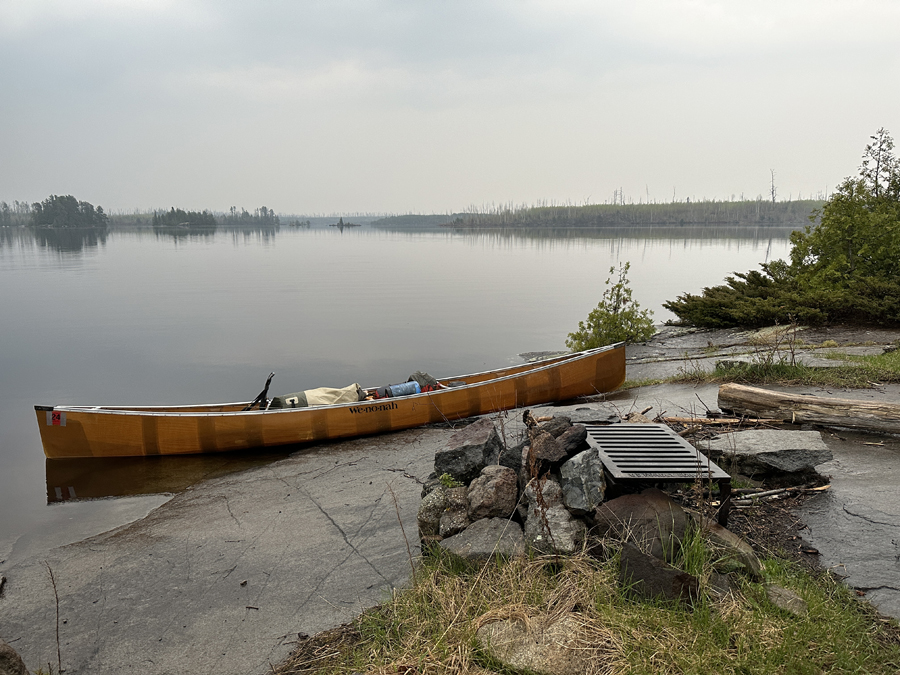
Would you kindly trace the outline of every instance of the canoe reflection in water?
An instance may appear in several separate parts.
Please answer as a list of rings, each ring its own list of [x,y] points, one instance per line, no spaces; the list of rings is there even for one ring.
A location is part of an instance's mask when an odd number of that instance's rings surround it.
[[[152,457],[66,459],[45,459],[47,497],[48,504],[70,501],[179,492],[200,481],[221,476],[277,461],[297,450],[296,446],[286,446],[277,451],[263,452],[258,451],[208,455],[169,457],[164,456]]]

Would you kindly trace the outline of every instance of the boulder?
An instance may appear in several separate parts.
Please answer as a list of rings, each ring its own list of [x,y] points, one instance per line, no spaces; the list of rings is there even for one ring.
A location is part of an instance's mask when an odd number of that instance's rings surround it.
[[[470,484],[467,495],[468,507],[468,516],[471,521],[475,521],[486,518],[506,518],[514,512],[518,496],[518,477],[516,472],[510,468],[498,465],[491,465],[483,468],[480,475]]]
[[[695,522],[702,530],[709,547],[714,551],[716,560],[714,567],[719,571],[728,573],[737,569],[742,569],[756,579],[761,579],[763,570],[761,562],[751,546],[740,537],[713,520],[700,518],[698,514],[690,514]]]
[[[598,536],[615,538],[624,542],[631,542],[657,558],[671,560],[673,555],[677,552],[686,530],[688,518],[682,508],[664,493],[652,487],[639,494],[627,494],[602,504],[594,510],[595,531]]]
[[[796,592],[782,587],[773,583],[770,583],[765,586],[767,597],[770,602],[779,608],[792,614],[799,617],[805,616],[808,612],[808,605]]]
[[[564,506],[562,500],[562,490],[558,483],[549,479],[542,479],[531,482],[524,492],[527,502],[527,517],[525,525],[525,538],[528,545],[533,549],[541,553],[564,554],[572,554],[581,549],[586,535],[586,528],[583,522],[574,517]]]
[[[548,507],[563,505],[563,496],[562,489],[559,483],[549,478],[542,478],[531,481],[524,490],[524,497],[529,507],[539,502]]]
[[[721,436],[703,444],[701,451],[713,458],[731,462],[729,470],[752,476],[791,473],[807,473],[815,471],[815,466],[829,461],[834,457],[822,439],[819,431],[748,430]]]
[[[587,632],[585,618],[574,613],[568,614],[553,622],[543,618],[536,618],[527,620],[509,619],[488,623],[477,630],[476,636],[481,645],[491,656],[509,669],[549,675],[580,675],[587,673],[603,671],[603,657],[612,657],[615,651],[611,641],[598,640],[594,631]]]
[[[495,427],[489,418],[483,418],[453,434],[445,447],[435,454],[435,473],[439,476],[447,473],[457,480],[467,485],[475,478],[485,466],[498,463],[498,459],[503,446]]]
[[[554,438],[558,438],[572,426],[572,423],[569,417],[563,416],[555,416],[550,420],[539,425],[536,430],[548,433]]]
[[[504,448],[501,452],[498,459],[498,464],[512,469],[518,472],[521,466],[523,449],[529,444],[525,441],[514,446]]]
[[[417,521],[420,539],[439,535],[441,518],[448,504],[445,487],[436,487],[424,496],[417,513]]]
[[[587,428],[583,425],[580,424],[572,426],[556,439],[563,449],[566,456],[570,457],[578,451],[585,442],[587,435]]]
[[[708,591],[715,599],[722,600],[731,594],[733,590],[730,578],[727,574],[720,574],[714,570],[710,572],[706,587]]]
[[[531,451],[534,458],[551,464],[556,463],[566,458],[566,453],[562,445],[550,433],[543,431],[538,431],[533,436],[531,440]]]
[[[577,515],[585,515],[593,511],[604,501],[606,486],[603,467],[596,449],[589,449],[578,454],[562,464],[560,468],[563,503],[571,512]]]
[[[4,640],[0,639],[0,675],[29,675],[24,663],[18,653],[9,645]]]
[[[440,547],[456,555],[472,562],[480,563],[488,561],[497,555],[507,558],[523,557],[526,553],[525,542],[521,526],[517,523],[503,518],[489,518],[476,521],[464,530],[439,542]]]
[[[630,592],[642,598],[689,601],[699,596],[699,580],[692,575],[672,567],[656,557],[643,552],[633,544],[625,542],[622,546],[620,565],[620,584]]]
[[[421,498],[425,498],[428,494],[439,487],[444,487],[437,475],[433,471],[424,481],[421,493]]]
[[[468,527],[470,523],[467,514],[468,510],[467,487],[458,487],[456,488],[450,488],[445,490],[446,498],[446,506],[441,516],[439,524],[439,534],[443,539],[454,535]]]

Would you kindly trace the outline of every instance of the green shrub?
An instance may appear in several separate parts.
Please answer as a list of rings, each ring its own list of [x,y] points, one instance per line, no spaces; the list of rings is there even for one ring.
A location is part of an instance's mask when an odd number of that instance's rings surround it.
[[[579,322],[578,330],[568,335],[565,345],[574,351],[596,348],[618,342],[641,342],[649,340],[656,332],[651,317],[652,311],[640,309],[639,304],[632,299],[632,290],[628,285],[627,274],[631,264],[627,262],[619,266],[617,283],[611,284],[612,278],[607,278],[605,283],[607,287],[597,307],[590,312],[586,320]],[[616,267],[610,267],[610,275],[615,275]]]
[[[790,317],[803,324],[846,322],[891,325],[900,325],[900,162],[892,155],[893,141],[885,129],[880,129],[865,150],[859,177],[845,179],[822,209],[819,223],[791,234],[790,263],[778,260],[762,265],[762,270],[736,274],[726,279],[724,285],[703,289],[700,295],[686,294],[663,304],[684,323],[703,327],[760,326],[788,322]]]

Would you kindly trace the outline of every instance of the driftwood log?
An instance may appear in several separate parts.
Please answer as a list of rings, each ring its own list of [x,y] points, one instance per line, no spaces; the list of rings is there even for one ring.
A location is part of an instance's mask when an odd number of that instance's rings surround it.
[[[793,423],[806,423],[862,429],[885,433],[900,433],[900,403],[876,402],[837,398],[828,398],[786,393],[734,384],[725,384],[720,386],[718,394],[718,405],[720,409],[729,411],[733,414],[757,417],[776,418]]]

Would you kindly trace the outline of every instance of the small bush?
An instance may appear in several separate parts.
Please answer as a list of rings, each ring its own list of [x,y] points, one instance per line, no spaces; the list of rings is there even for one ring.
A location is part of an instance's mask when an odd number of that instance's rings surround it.
[[[438,479],[442,486],[446,488],[454,488],[464,486],[461,482],[456,480],[451,474],[447,473],[443,473]]]
[[[619,265],[618,279],[614,285],[610,276],[605,283],[607,287],[597,307],[591,311],[586,320],[579,323],[578,330],[568,335],[565,345],[574,351],[596,348],[618,342],[643,342],[649,340],[655,332],[650,310],[641,310],[639,304],[632,299],[632,289],[628,286],[627,273],[630,268],[630,262]],[[616,267],[610,267],[610,275],[616,274]]]

